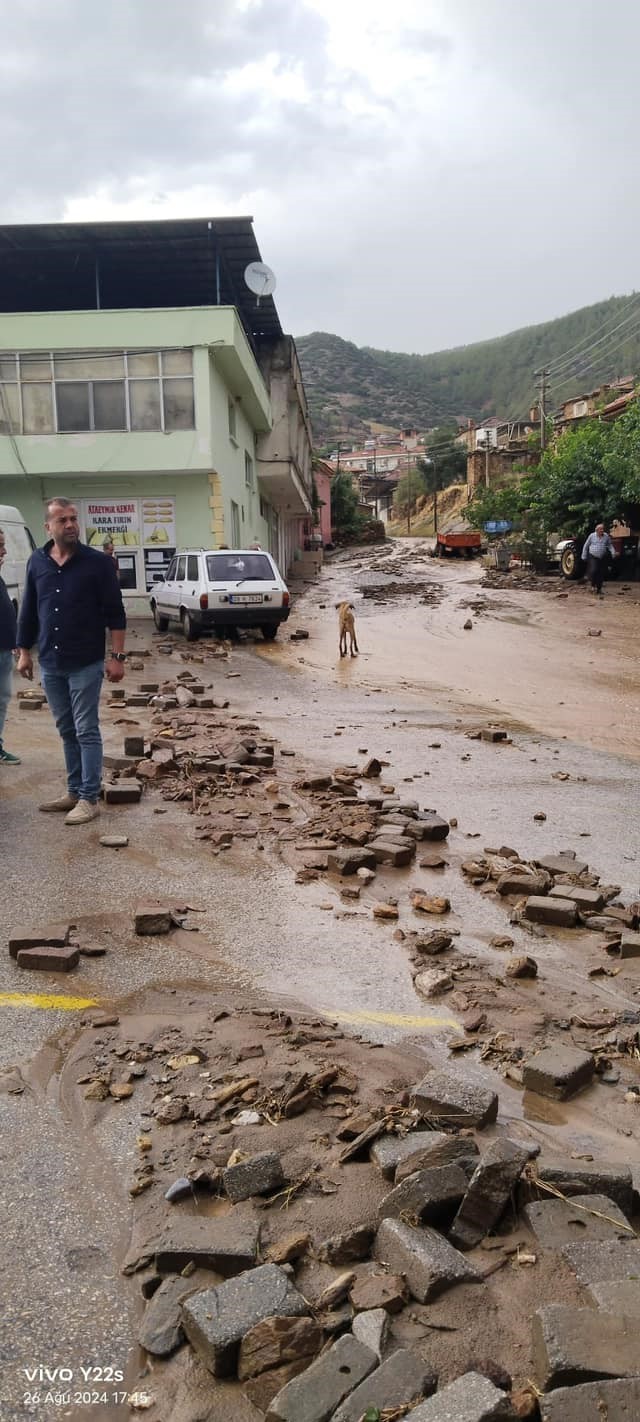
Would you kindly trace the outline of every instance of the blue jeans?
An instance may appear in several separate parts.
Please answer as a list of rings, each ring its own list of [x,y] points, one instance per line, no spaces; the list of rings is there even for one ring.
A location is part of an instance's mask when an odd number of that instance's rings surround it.
[[[2,743],[2,738],[7,711],[11,695],[14,660],[12,651],[0,651],[0,747]]]
[[[41,680],[63,744],[69,795],[96,804],[100,793],[103,761],[103,749],[98,717],[99,697],[104,674],[103,660],[73,671],[63,671],[41,668]]]

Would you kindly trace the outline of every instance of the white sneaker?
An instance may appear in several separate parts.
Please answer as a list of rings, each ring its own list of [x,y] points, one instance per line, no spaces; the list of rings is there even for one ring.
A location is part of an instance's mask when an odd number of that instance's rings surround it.
[[[98,805],[82,799],[80,799],[75,806],[65,817],[65,824],[75,825],[88,823],[99,816],[100,812]]]

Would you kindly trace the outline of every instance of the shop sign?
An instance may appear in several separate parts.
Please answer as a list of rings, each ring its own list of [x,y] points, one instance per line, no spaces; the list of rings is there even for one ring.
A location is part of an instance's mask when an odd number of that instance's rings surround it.
[[[138,500],[126,501],[114,499],[84,500],[84,515],[86,543],[93,548],[101,548],[105,537],[110,537],[116,547],[140,547],[140,535],[139,508]]]

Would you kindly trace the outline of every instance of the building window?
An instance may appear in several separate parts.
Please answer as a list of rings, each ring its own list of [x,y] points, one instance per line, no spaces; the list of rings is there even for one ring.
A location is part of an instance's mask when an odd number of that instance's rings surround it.
[[[245,451],[244,462],[245,460],[245,485],[249,488],[253,488],[254,478],[254,469],[253,460],[249,453]]]
[[[270,515],[270,506],[266,500],[260,495],[259,507],[260,509],[260,516],[268,522]]]
[[[237,439],[237,416],[236,403],[234,399],[230,398],[228,402],[228,429],[230,438],[235,442]]]
[[[191,430],[195,428],[193,373],[193,354],[190,349],[165,351],[96,353],[84,352],[0,354],[0,433],[48,434],[52,433],[128,431],[133,432]]]
[[[231,501],[231,531],[232,545],[237,549],[240,545],[240,510],[237,502]]]

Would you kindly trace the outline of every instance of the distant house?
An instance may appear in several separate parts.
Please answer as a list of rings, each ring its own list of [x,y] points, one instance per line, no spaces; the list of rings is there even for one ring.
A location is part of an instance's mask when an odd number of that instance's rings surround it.
[[[470,421],[467,429],[462,431],[455,439],[455,443],[467,451],[468,455],[478,450],[494,449],[499,450],[521,449],[526,448],[528,437],[535,429],[535,422],[531,419],[510,420],[495,416],[486,419],[477,425]]]
[[[572,396],[562,403],[554,418],[554,426],[557,433],[574,427],[588,419],[600,414],[604,418],[616,418],[635,397],[635,381],[631,375],[602,385],[586,393]],[[618,407],[614,412],[612,406]]]

